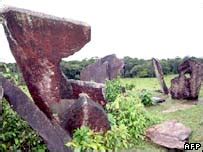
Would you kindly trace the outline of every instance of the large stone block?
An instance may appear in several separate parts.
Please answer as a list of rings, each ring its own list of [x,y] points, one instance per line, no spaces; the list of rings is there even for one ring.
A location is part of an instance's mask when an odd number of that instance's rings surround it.
[[[191,133],[192,132],[191,129],[185,126],[181,123],[180,123],[175,120],[170,120],[172,121],[167,121],[160,124],[154,126],[150,128],[146,131],[146,136],[155,143],[162,146],[166,147],[170,149],[179,149],[183,150],[184,148],[184,144],[189,141],[188,140]]]
[[[201,87],[201,79],[202,70],[201,63],[198,62],[198,61],[190,59],[189,59],[180,64],[178,68],[179,76],[171,80],[171,85],[170,92],[173,99],[183,99],[194,100],[198,99],[199,92]]]
[[[106,114],[102,107],[98,104],[90,99],[87,95],[82,93],[81,95],[80,93],[80,98],[74,103],[72,105],[66,112],[66,113],[64,116],[62,123],[61,123],[64,128],[69,131],[72,136],[73,134],[75,129],[79,128],[83,126],[87,126],[93,130],[97,132],[105,132],[110,129],[110,124],[109,122]]]
[[[79,94],[81,93],[85,93],[94,101],[103,106],[105,106],[107,102],[105,98],[105,85],[101,83],[99,83],[84,81],[68,79],[67,81],[69,85],[70,85],[72,90],[71,99],[77,99],[79,98]]]
[[[113,55],[109,55],[103,58],[98,60],[97,62],[88,66],[84,69],[81,71],[80,75],[80,79],[84,81],[94,81],[100,83],[105,83],[106,80],[111,80],[117,77],[120,73],[124,65],[123,61],[122,60],[117,58],[115,54],[111,54]]]
[[[33,12],[26,10],[15,8],[6,8],[0,13],[3,18],[3,25],[10,47],[18,65],[22,73],[31,94],[35,102],[41,110],[45,112],[47,116],[51,118],[50,109],[50,105],[56,103],[60,102],[61,98],[65,98],[70,96],[71,92],[70,86],[66,83],[59,67],[59,64],[62,58],[67,57],[73,54],[81,49],[86,43],[90,41],[90,26],[83,23],[56,17],[51,16],[40,13]]]

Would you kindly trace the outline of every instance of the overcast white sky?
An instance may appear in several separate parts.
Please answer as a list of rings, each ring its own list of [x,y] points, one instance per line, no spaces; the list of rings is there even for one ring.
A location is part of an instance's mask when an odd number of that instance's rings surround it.
[[[128,56],[148,59],[152,57],[161,58],[172,58],[178,56],[182,57],[189,56],[203,57],[203,0],[0,0],[0,8],[4,5],[9,5],[41,12],[61,17],[69,18],[85,22],[91,25],[91,29],[92,33],[91,40],[86,46],[77,53],[67,59],[67,60],[89,58],[95,56],[101,57],[110,54],[115,53],[119,57]],[[15,62],[12,56],[2,27],[0,27],[0,61],[9,62]]]

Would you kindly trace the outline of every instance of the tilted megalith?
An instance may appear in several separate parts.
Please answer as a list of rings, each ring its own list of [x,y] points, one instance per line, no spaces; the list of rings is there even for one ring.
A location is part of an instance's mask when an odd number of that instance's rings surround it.
[[[86,81],[94,81],[99,83],[103,83],[107,80],[111,80],[117,77],[120,73],[124,65],[124,64],[123,60],[117,58],[115,54],[113,54],[111,55],[105,56],[104,58],[100,59],[95,63],[88,66],[84,69],[81,71],[80,75],[80,79]]]
[[[11,49],[16,61],[19,66],[31,94],[35,102],[41,110],[45,112],[47,116],[51,117],[50,110],[50,106],[55,103],[59,103],[61,98],[66,98],[70,97],[72,93],[70,85],[67,84],[62,74],[60,69],[59,64],[62,58],[67,57],[73,54],[81,49],[86,43],[90,41],[90,26],[80,22],[72,21],[51,16],[43,14],[15,8],[7,8],[2,11],[1,15],[3,18],[3,26]]]
[[[154,57],[152,60],[152,61],[155,72],[155,74],[160,84],[162,91],[164,94],[168,94],[169,93],[166,83],[165,83],[163,71],[161,65],[158,60],[157,61]]]
[[[183,99],[194,100],[198,99],[199,92],[201,87],[201,76],[202,70],[201,63],[198,62],[198,61],[190,59],[188,59],[178,66],[178,70],[179,76],[171,80],[171,85],[170,92],[173,99]]]
[[[72,152],[72,150],[68,147],[64,145],[71,140],[71,137],[70,137],[68,132],[63,129],[56,121],[50,121],[47,117],[30,99],[21,89],[14,85],[8,80],[0,76],[0,86],[4,91],[3,95],[7,100],[10,104],[13,110],[15,110],[23,119],[27,121],[30,126],[42,137],[47,147],[50,152],[59,152],[57,151],[64,152]]]

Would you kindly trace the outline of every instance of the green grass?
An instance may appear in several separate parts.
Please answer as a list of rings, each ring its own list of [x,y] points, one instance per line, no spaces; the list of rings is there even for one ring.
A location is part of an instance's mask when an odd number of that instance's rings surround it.
[[[175,109],[184,105],[190,105],[194,103],[194,102],[183,100],[174,100],[169,97],[171,96],[165,96],[160,93],[158,93],[154,90],[159,90],[160,88],[158,81],[156,78],[133,78],[131,79],[123,79],[121,80],[123,84],[129,83],[133,83],[135,86],[135,93],[139,92],[140,90],[145,89],[149,90],[154,96],[160,96],[165,98],[166,102],[160,104],[155,106],[147,107],[146,109],[151,112],[161,117],[162,121],[171,120],[176,120],[191,128],[192,130],[192,134],[190,138],[190,142],[196,142],[201,143],[202,146],[203,144],[203,86],[200,91],[199,100],[198,104],[194,105],[191,107],[187,109],[180,109],[174,112],[167,113],[163,113],[164,110],[173,109]],[[158,146],[148,141],[146,141],[143,145],[142,147],[137,147],[133,149],[127,151],[134,152],[144,151],[155,152],[162,152],[166,151],[166,149]],[[165,77],[165,80],[168,87],[170,87],[170,80],[174,77],[176,77],[174,75],[170,75]]]

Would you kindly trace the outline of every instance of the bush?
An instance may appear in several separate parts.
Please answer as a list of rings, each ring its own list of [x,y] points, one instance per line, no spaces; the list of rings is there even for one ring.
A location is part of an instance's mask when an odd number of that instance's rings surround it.
[[[121,82],[119,79],[116,79],[112,80],[110,82],[110,80],[106,82],[106,88],[105,92],[106,91],[105,93],[107,101],[112,102],[116,100],[114,99],[116,99],[118,95],[122,93],[122,89]]]
[[[2,132],[1,130],[0,141],[1,139],[0,150],[2,152],[13,151],[22,150],[20,151],[35,152],[42,152],[46,151],[46,146],[44,145],[42,140],[37,133],[32,130],[26,122],[21,119],[20,118],[10,107],[7,101],[3,100],[2,104],[3,112],[2,116],[3,118],[3,122],[1,126]]]
[[[157,117],[155,117],[146,111],[138,95],[135,94],[131,91],[129,91],[124,94],[118,94],[117,98],[113,102],[109,102],[106,106],[108,116],[111,126],[111,130],[107,131],[107,133],[103,134],[99,133],[95,133],[85,126],[81,128],[76,130],[73,136],[73,140],[65,145],[72,147],[76,151],[80,152],[87,151],[115,151],[123,149],[131,148],[135,146],[140,144],[144,140],[145,134],[145,130],[152,125],[160,121]]]
[[[127,127],[128,132],[130,136],[129,144],[134,145],[139,144],[141,140],[144,140],[145,134],[145,130],[150,126],[158,122],[158,118],[156,117],[155,117],[145,110],[145,109],[139,97],[134,93],[130,91],[131,92],[128,92],[124,95],[119,95],[114,102],[110,103],[107,104],[107,111],[112,115],[113,119],[111,117],[111,120],[115,119],[114,122],[117,126],[124,125]]]
[[[107,131],[105,134],[97,133],[93,132],[92,130],[87,127],[82,127],[76,130],[73,136],[73,140],[65,145],[73,148],[75,152],[84,152],[89,151],[87,152],[96,151],[94,152],[99,151],[104,152],[110,150],[116,151],[119,149],[123,149],[128,147],[128,141],[129,135],[127,131],[127,128],[123,125],[119,126],[113,126],[111,130]]]
[[[152,95],[151,93],[146,90],[142,90],[142,91],[139,96],[141,100],[142,103],[146,106],[151,106],[153,104]]]

